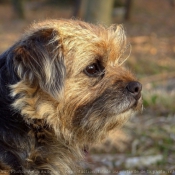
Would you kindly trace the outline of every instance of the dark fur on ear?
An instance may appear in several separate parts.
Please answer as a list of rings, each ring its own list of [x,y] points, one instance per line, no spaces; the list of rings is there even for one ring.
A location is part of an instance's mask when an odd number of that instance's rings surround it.
[[[29,36],[28,37],[23,39],[16,47],[13,54],[14,55],[13,62],[14,60],[15,69],[18,75],[22,80],[26,81],[32,85],[34,85],[38,84],[40,87],[42,89],[49,94],[54,98],[58,99],[60,91],[62,90],[64,84],[64,80],[66,69],[65,69],[61,43],[58,32],[53,30],[54,29],[43,29],[33,33]]]

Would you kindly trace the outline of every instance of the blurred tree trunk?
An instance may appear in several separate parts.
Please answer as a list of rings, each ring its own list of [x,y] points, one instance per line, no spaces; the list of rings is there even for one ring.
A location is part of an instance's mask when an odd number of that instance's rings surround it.
[[[170,1],[170,5],[173,7],[175,7],[175,0],[168,0]]]
[[[125,6],[126,10],[124,18],[124,20],[128,20],[127,21],[131,19],[131,13],[133,5],[133,1],[131,0],[126,0],[126,5]]]
[[[73,16],[76,17],[80,16],[80,13],[79,15],[80,11],[81,3],[82,0],[74,0],[74,5]]]
[[[74,3],[73,16],[80,19],[84,19],[86,9],[87,3],[89,1],[85,0],[75,0]]]
[[[24,0],[11,0],[14,10],[15,14],[18,18],[23,19],[25,18],[24,11]]]
[[[113,8],[114,0],[87,0],[85,15],[85,20],[92,23],[101,23],[106,25],[110,25],[112,22],[112,12]]]

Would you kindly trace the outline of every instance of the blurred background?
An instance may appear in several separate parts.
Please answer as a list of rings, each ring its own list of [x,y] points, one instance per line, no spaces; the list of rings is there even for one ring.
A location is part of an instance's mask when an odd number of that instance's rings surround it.
[[[90,164],[84,166],[85,169],[84,174],[91,174],[92,170],[96,174],[118,174],[122,175],[139,174],[170,174],[175,175],[175,1],[173,0],[37,0],[0,0],[0,54],[14,43],[21,36],[31,23],[47,19],[56,18],[54,19],[65,18],[78,18],[93,23],[101,24],[108,26],[113,23],[122,23],[125,29],[132,47],[132,52],[126,64],[129,69],[133,71],[139,80],[143,85],[143,99],[144,109],[142,113],[132,117],[125,127],[113,133],[101,144],[94,147],[86,157]]]

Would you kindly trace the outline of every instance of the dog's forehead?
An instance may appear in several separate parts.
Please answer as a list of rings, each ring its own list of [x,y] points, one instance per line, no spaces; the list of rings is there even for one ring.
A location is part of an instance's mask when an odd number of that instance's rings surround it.
[[[125,33],[123,27],[120,25],[113,25],[108,28],[98,25],[94,25],[80,21],[74,21],[71,23],[66,21],[62,23],[59,27],[60,32],[62,36],[65,40],[65,44],[68,50],[73,50],[78,52],[79,57],[85,58],[83,57],[89,58],[85,61],[89,62],[93,61],[93,59],[99,58],[106,62],[106,61],[110,64],[116,64],[118,63],[118,59],[122,53],[125,48],[127,44]],[[68,45],[69,42],[69,47]]]
[[[113,25],[108,28],[105,27],[100,25],[95,25],[87,23],[82,21],[76,20],[67,20],[63,19],[65,20],[51,20],[35,24],[31,27],[32,32],[33,31],[37,31],[39,29],[43,29],[52,28],[57,31],[58,31],[59,37],[63,43],[63,47],[66,53],[71,54],[75,54],[79,56],[78,60],[79,62],[81,57],[83,60],[84,61],[91,62],[98,57],[109,64],[118,64],[118,61],[123,51],[126,47],[127,43],[125,33],[122,26],[120,25]],[[83,59],[84,58],[86,58],[86,60]]]

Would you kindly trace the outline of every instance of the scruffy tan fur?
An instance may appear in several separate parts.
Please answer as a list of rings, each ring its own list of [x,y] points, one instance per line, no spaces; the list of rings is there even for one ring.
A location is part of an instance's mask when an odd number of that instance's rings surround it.
[[[85,146],[93,144],[98,142],[105,138],[109,132],[123,125],[127,121],[128,117],[140,109],[142,105],[140,96],[137,100],[132,98],[128,92],[125,92],[128,83],[135,81],[134,76],[129,71],[122,67],[122,63],[125,58],[121,58],[128,46],[123,27],[114,25],[108,28],[102,26],[98,26],[75,20],[50,20],[32,25],[30,29],[26,32],[13,51],[16,56],[14,59],[14,67],[20,79],[16,84],[10,85],[11,92],[11,96],[15,99],[12,105],[13,109],[21,114],[26,123],[34,128],[28,135],[31,140],[31,149],[22,165],[23,169],[27,175],[29,170],[48,170],[50,174],[60,175],[64,175],[72,173],[76,174],[77,168],[77,163],[83,158],[84,154],[83,150]],[[35,39],[39,34],[44,46],[50,55],[46,58],[44,54],[37,55],[37,51],[39,47],[34,50],[34,54],[32,54],[35,45],[31,46],[32,52],[27,47],[28,42],[24,48],[22,43],[29,40],[36,43]],[[83,71],[90,65],[98,61],[100,61],[104,68],[103,76],[89,76]],[[56,65],[61,60],[64,66]],[[40,144],[40,147],[36,147],[36,142]],[[38,158],[41,163],[37,164]],[[56,72],[59,68],[59,73]],[[57,81],[60,82],[58,86]]]

